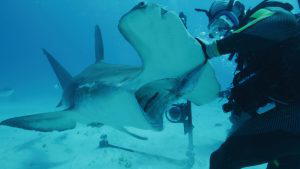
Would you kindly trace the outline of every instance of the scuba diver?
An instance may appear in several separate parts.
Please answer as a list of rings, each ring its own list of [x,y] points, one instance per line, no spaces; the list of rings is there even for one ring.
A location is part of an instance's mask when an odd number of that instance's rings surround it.
[[[218,150],[212,153],[210,160],[210,169],[237,169],[261,164],[268,163],[268,169],[300,169],[300,75],[300,28],[298,20],[298,15],[292,13],[293,7],[291,4],[282,2],[265,0],[253,8],[246,11],[244,6],[241,2],[233,0],[228,1],[224,0],[215,0],[208,11],[200,9],[196,9],[196,11],[205,12],[209,19],[209,23],[208,27],[210,31],[209,35],[213,40],[208,43],[201,39],[197,39],[205,52],[208,59],[220,56],[227,54],[231,54],[230,60],[234,57],[237,64],[235,75],[231,87],[226,95],[228,102],[223,105],[224,112],[230,112],[239,122],[239,117],[248,116],[242,120],[243,121],[228,137]]]

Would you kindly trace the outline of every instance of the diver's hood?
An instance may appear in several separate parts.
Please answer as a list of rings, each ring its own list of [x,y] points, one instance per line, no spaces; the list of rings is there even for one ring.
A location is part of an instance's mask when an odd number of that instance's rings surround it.
[[[221,0],[223,1],[215,1],[210,8],[209,13],[209,23],[208,27],[209,27],[217,20],[224,16],[229,19],[229,20],[233,25],[234,27],[238,26],[240,22],[240,18],[244,15],[245,10],[245,6],[241,3],[239,1],[231,0],[229,2],[227,1]]]
[[[198,9],[194,9],[199,12],[205,12],[209,19],[209,23],[208,28],[217,20],[221,18],[221,17],[225,18],[224,17],[228,18],[228,21],[235,27],[237,27],[238,26],[240,22],[240,17],[241,19],[245,12],[245,7],[241,2],[233,0],[227,1],[229,0],[216,0],[211,6],[209,10]]]

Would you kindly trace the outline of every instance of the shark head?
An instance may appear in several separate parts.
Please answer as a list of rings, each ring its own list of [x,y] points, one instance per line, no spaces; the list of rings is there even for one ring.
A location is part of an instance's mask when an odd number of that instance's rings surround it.
[[[198,105],[204,104],[214,99],[219,88],[212,68],[208,63],[200,69],[198,73],[193,73],[205,60],[203,51],[199,44],[195,39],[187,30],[179,15],[172,11],[169,11],[159,5],[152,3],[148,3],[140,2],[121,18],[118,26],[119,30],[123,36],[135,49],[139,55],[143,63],[142,72],[136,80],[139,85],[139,89],[136,94],[138,101],[145,112],[149,121],[156,122],[161,121],[161,116],[169,107],[172,103],[184,95],[187,99],[192,101]],[[193,86],[185,93],[173,93],[169,91],[179,91],[178,88],[184,88],[183,83],[178,79],[182,79],[188,74],[188,79],[187,86]]]
[[[187,33],[184,25],[178,16],[175,12],[169,11],[156,4],[149,3],[149,4],[142,2],[137,5],[130,11],[122,17],[119,23],[119,29],[122,34],[136,49],[142,56],[146,52],[152,52],[156,51],[161,52],[161,48],[167,49],[165,48],[172,49],[174,52],[174,47],[181,46],[182,44],[182,39],[186,37]],[[168,52],[165,49],[164,52]]]
[[[144,82],[149,82],[167,77],[177,77],[185,73],[200,64],[204,60],[202,50],[199,45],[193,37],[187,30],[177,14],[173,11],[169,11],[158,5],[153,3],[139,3],[121,18],[118,26],[119,30],[125,39],[135,48],[143,63],[143,74],[140,78]]]

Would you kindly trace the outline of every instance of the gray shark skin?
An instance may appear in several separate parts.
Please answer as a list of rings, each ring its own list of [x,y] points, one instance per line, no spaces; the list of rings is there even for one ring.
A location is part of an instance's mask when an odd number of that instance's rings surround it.
[[[209,102],[215,99],[219,92],[219,85],[215,77],[214,72],[209,63],[205,63],[204,55],[202,49],[194,38],[187,31],[177,14],[166,10],[155,4],[149,4],[142,6],[136,6],[121,18],[118,27],[121,33],[124,37],[135,49],[143,62],[143,66],[138,67],[123,65],[104,64],[104,51],[100,28],[96,25],[95,34],[95,63],[89,66],[78,75],[73,77],[59,63],[48,51],[43,50],[53,69],[61,85],[64,90],[62,100],[58,106],[64,105],[66,109],[62,111],[12,118],[1,122],[0,125],[4,125],[14,127],[45,132],[54,130],[61,131],[75,128],[76,123],[90,124],[93,123],[100,123],[111,126],[122,131],[127,132],[124,127],[133,127],[146,130],[152,130],[159,131],[163,130],[163,113],[176,101],[182,98],[190,100],[197,105],[201,105]]]

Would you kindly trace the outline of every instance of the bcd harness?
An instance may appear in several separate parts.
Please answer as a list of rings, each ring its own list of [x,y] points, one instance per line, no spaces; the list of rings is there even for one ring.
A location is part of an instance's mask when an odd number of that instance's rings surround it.
[[[280,58],[284,55],[285,49],[280,47],[285,45],[275,44],[271,49],[263,50],[252,53],[246,52],[239,52],[236,59],[237,67],[235,76],[233,82],[233,86],[228,93],[227,97],[229,102],[223,105],[223,110],[226,112],[231,112],[238,115],[243,112],[249,113],[250,115],[255,116],[257,115],[257,111],[260,107],[264,106],[269,103],[274,102],[278,104],[290,104],[294,102],[294,100],[289,100],[290,95],[283,92],[284,91],[283,87],[288,87],[281,84],[279,76],[282,73],[280,69],[271,70],[267,68],[273,67],[271,68],[281,67],[282,62]],[[272,1],[264,0],[264,1],[252,9],[248,10],[244,18],[240,23],[240,29],[247,27],[247,24],[256,19],[257,19],[258,15],[263,9],[270,7],[279,7],[288,11],[291,11],[293,8],[291,4]],[[295,40],[290,42],[300,42],[300,38]],[[272,57],[271,59],[267,59],[266,57]],[[244,31],[239,29],[235,31]],[[235,54],[231,54],[232,57]],[[284,44],[287,46],[289,44]],[[285,95],[283,97],[280,95]],[[272,61],[265,61],[270,60]]]

